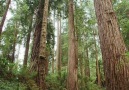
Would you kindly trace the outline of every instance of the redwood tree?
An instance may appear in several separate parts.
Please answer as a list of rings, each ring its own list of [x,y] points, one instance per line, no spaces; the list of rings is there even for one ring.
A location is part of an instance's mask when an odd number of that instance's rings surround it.
[[[69,46],[68,51],[69,49],[68,54],[68,79],[67,86],[68,90],[78,90],[77,75],[77,70],[78,66],[77,63],[78,65],[77,56],[77,49],[76,51],[77,45],[75,33],[74,18],[73,2],[73,0],[69,0],[69,10],[68,15],[69,13],[68,17],[69,21]]]
[[[94,2],[96,14],[97,19],[98,23],[99,35],[101,47],[103,61],[104,63],[104,69],[106,85],[106,90],[128,90],[129,88],[128,75],[128,69],[127,64],[128,64],[125,54],[126,56],[126,49],[122,36],[120,32],[120,28],[119,28],[115,12],[113,10],[112,4],[112,0],[94,0]]]
[[[37,72],[37,76],[36,76],[35,80],[38,86],[40,86],[40,82],[39,84],[40,80],[39,76],[40,76],[39,72],[40,74],[39,69],[39,53],[40,47],[39,49],[40,45],[40,38],[42,26],[43,11],[44,6],[43,8],[44,4],[44,1],[42,0],[43,1],[39,0],[39,4],[36,18],[36,24],[34,34],[33,44],[31,57],[30,72],[34,72],[33,71]]]
[[[39,53],[39,82],[40,90],[45,90],[46,86],[45,84],[45,80],[46,70],[45,71],[47,59],[45,58],[47,58],[46,55],[46,43],[47,29],[47,24],[48,12],[49,0],[45,0],[44,4],[43,15],[42,22],[42,26],[40,38],[40,42]]]

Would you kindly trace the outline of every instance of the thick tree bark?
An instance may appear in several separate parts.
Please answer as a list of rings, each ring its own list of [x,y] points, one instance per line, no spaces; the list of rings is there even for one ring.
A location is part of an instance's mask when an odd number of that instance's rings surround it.
[[[78,82],[77,79],[78,81],[77,76],[77,72],[78,74],[77,70],[78,66],[77,55],[77,49],[76,51],[77,45],[75,33],[74,20],[73,2],[73,0],[69,0],[69,13],[68,17],[69,21],[69,46],[68,51],[69,49],[68,54],[68,79],[67,86],[68,90],[78,90]]]
[[[98,49],[97,48],[95,35],[96,35],[95,31],[93,29],[94,41],[95,53],[96,65],[96,78],[97,76],[96,80],[98,85],[101,86],[101,82],[100,71],[99,67],[98,54]]]
[[[128,90],[129,88],[129,74],[127,64],[128,66],[128,61],[125,55],[126,51],[126,48],[121,34],[120,31],[117,20],[115,13],[113,10],[112,4],[111,0],[94,0],[95,9],[96,13],[96,17],[97,17],[99,33],[100,41],[101,48],[102,54],[104,65],[104,69],[106,84],[106,90]]]
[[[48,66],[49,64],[49,60],[48,56],[49,58],[50,53],[46,51],[46,55],[45,68],[45,75],[49,74],[48,73],[48,68],[49,70]]]
[[[0,37],[2,32],[3,27],[7,14],[9,7],[9,6],[11,2],[11,0],[8,0],[6,9],[1,21],[0,26]]]
[[[45,90],[46,89],[45,78],[45,71],[46,73],[45,68],[46,67],[45,63],[47,59],[46,58],[46,42],[47,28],[47,24],[48,12],[49,0],[45,0],[44,5],[43,16],[42,23],[42,27],[40,39],[39,55],[39,79],[40,81],[39,82],[40,90]]]
[[[32,52],[31,57],[30,72],[34,72],[33,71],[37,72],[37,76],[36,76],[35,80],[38,86],[40,86],[40,85],[39,81],[40,83],[39,72],[40,74],[39,69],[39,51],[40,41],[40,37],[41,33],[42,25],[43,11],[44,1],[39,0],[39,5],[37,14],[36,19],[36,25],[34,34],[33,43]]]

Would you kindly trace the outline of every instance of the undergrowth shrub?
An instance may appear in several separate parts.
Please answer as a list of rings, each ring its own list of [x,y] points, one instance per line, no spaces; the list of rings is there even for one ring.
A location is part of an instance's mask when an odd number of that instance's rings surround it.
[[[0,57],[0,77],[2,77],[6,76],[6,75],[8,71],[8,63],[6,59],[7,58],[4,58]]]
[[[80,75],[78,75],[78,84],[79,90],[105,90],[105,89],[99,86],[94,82],[96,81],[92,79],[84,76],[83,77]]]
[[[20,66],[16,63],[12,63],[6,62],[8,61],[4,58],[0,58],[0,79],[1,77],[0,82],[0,90],[39,90],[39,89],[34,80],[34,79],[37,74],[36,72],[31,72],[30,74],[29,68],[23,68],[23,66]]]
[[[46,79],[47,89],[50,90],[67,90],[66,87],[67,77],[67,73],[66,72],[63,72],[62,71],[61,76],[60,80],[57,73],[52,74],[52,73],[47,75]]]
[[[0,90],[28,90],[26,84],[16,81],[10,81],[0,78]]]

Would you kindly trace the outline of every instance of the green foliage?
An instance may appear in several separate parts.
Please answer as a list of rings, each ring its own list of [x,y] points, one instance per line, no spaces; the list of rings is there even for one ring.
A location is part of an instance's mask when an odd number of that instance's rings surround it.
[[[67,77],[67,73],[65,72],[61,72],[61,76],[60,80],[58,77],[58,73],[51,74],[47,75],[46,80],[48,90],[68,90],[66,89],[66,85],[67,81],[66,83]]]
[[[97,85],[93,79],[93,78],[97,78],[95,76],[91,76],[90,78],[84,76],[78,75],[78,82],[79,90],[106,90],[104,88]]]
[[[0,90],[28,90],[26,85],[22,83],[14,81],[11,81],[5,80],[1,78],[0,79]]]
[[[120,29],[122,33],[124,40],[128,50],[129,50],[129,38],[128,40],[129,36],[129,1],[125,0],[122,0],[122,1],[118,3],[115,5],[114,6],[117,16],[120,27]]]
[[[13,73],[16,77],[17,80],[18,78],[18,81],[23,83],[26,84],[28,89],[26,90],[30,89],[28,90],[39,90],[39,89],[34,80],[35,76],[36,78],[37,73],[35,72],[31,72],[30,74],[29,68],[23,68],[21,67],[20,69],[16,69],[16,67],[14,67],[12,71]]]
[[[55,37],[54,33],[55,29],[51,22],[49,22],[47,26],[47,50],[53,52],[50,50],[53,50],[55,43]]]
[[[13,22],[11,22],[7,24],[6,31],[5,30],[2,34],[1,40],[2,38],[2,42],[0,46],[0,50],[4,52],[1,53],[4,55],[10,54],[12,51],[13,44],[15,36],[14,37],[15,28]],[[12,32],[13,32],[13,33],[12,34]]]
[[[0,0],[0,20],[1,22],[1,17],[2,17],[5,11],[6,7],[6,0]]]
[[[88,88],[87,90],[107,90],[104,88],[102,88],[98,86],[98,85],[93,82],[87,82]],[[84,89],[83,89],[81,90],[86,90]]]
[[[15,64],[12,69],[12,74],[16,76],[16,79],[17,77],[19,81],[23,82],[27,79],[34,79],[37,74],[38,73],[34,72],[30,73],[29,68],[23,68],[22,66],[20,67],[17,66],[17,64]]]
[[[8,63],[6,59],[7,58],[0,57],[0,77],[6,76],[8,69]]]
[[[30,89],[28,90],[39,90],[39,88],[36,84],[34,80],[30,79],[26,81],[28,82],[26,83],[28,87],[28,89],[26,90]]]
[[[62,47],[62,65],[66,66],[68,62],[68,43],[65,42],[68,42],[68,34],[64,33],[62,33],[62,43],[61,41]],[[65,32],[67,32],[66,30]]]
[[[32,72],[32,73],[29,72],[29,68],[25,68],[19,67],[20,66],[16,63],[17,64],[12,63],[8,63],[6,58],[0,58],[0,79],[1,77],[0,82],[0,90],[29,90],[27,89],[32,90],[39,90],[34,80],[33,80],[37,74],[36,72]],[[3,79],[4,77],[4,81]]]

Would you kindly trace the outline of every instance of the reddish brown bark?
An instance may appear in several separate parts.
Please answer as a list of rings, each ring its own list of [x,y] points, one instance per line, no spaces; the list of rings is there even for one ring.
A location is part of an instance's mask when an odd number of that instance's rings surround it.
[[[0,25],[0,37],[2,32],[3,27],[7,14],[9,7],[9,6],[11,2],[11,0],[8,0],[5,12],[2,18]]]
[[[33,71],[37,72],[37,76],[36,76],[35,80],[38,86],[39,86],[39,80],[40,82],[39,75],[39,51],[40,41],[40,37],[42,26],[42,22],[43,12],[43,8],[44,4],[43,6],[44,3],[40,0],[39,0],[39,4],[36,20],[36,25],[34,35],[33,44],[31,57],[30,72],[34,72]]]
[[[46,33],[47,23],[48,3],[50,1],[46,0],[44,1],[46,2],[39,0],[39,8],[37,14],[37,20],[36,25],[37,23],[34,34],[33,46],[32,50],[31,61],[30,72],[36,71],[37,73],[36,82],[39,87],[40,90],[46,90],[45,77],[46,73],[47,75],[48,69],[48,63],[46,53]],[[43,13],[44,11],[44,15]]]
[[[98,23],[98,27],[99,31],[100,42],[102,54],[104,65],[104,69],[106,84],[106,90],[128,90],[129,88],[129,79],[128,69],[127,64],[128,66],[128,61],[125,56],[126,50],[126,48],[121,34],[120,31],[117,20],[115,13],[113,10],[112,4],[111,0],[94,0],[96,15]]]
[[[67,86],[68,90],[78,90],[77,74],[78,63],[77,58],[77,49],[76,51],[77,45],[75,33],[74,18],[73,4],[73,0],[69,0],[69,14],[68,12],[69,16],[68,14],[69,24],[69,46],[68,51],[69,49],[68,54],[68,79]]]
[[[45,75],[46,75],[45,72],[47,71],[45,71],[47,59],[46,54],[46,43],[47,29],[47,24],[48,12],[49,0],[45,0],[44,4],[43,15],[42,22],[42,26],[40,38],[40,42],[39,53],[39,82],[40,90],[46,90]]]

